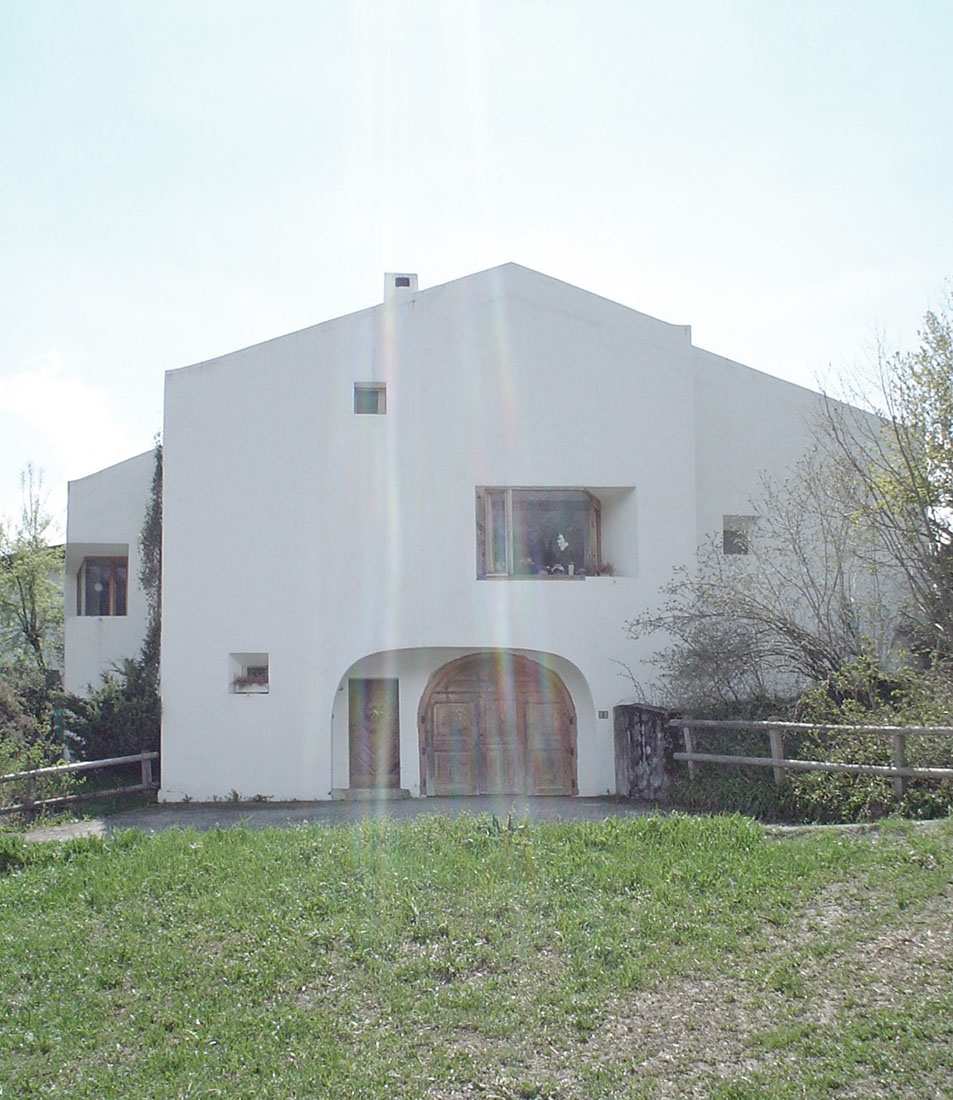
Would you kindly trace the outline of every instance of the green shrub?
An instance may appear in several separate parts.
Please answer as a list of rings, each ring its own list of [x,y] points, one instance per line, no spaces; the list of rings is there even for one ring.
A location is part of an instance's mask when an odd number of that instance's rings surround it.
[[[48,737],[51,726],[55,692],[51,687],[46,676],[38,670],[27,666],[0,668],[0,737],[14,737],[30,742]]]
[[[136,660],[126,658],[112,672],[103,674],[101,686],[86,697],[71,696],[68,701],[70,731],[81,741],[83,757],[88,760],[101,759],[159,750],[160,710],[157,676],[154,666],[142,659]]]
[[[945,780],[908,780],[902,795],[895,792],[893,778],[870,775],[788,771],[782,785],[775,784],[771,768],[698,764],[696,779],[678,778],[672,786],[671,797],[679,806],[696,811],[749,813],[765,820],[803,823],[872,821],[893,814],[922,820],[953,814],[953,783]],[[716,717],[755,720],[769,717],[819,725],[946,726],[953,724],[953,683],[947,668],[884,670],[867,656],[846,663],[825,682],[813,686],[787,708],[776,705],[773,713],[766,713],[761,700]],[[785,757],[806,760],[892,766],[892,740],[887,736],[846,732],[801,731],[784,733]],[[744,756],[770,757],[768,734],[762,731],[698,730],[695,734],[697,751]],[[953,737],[907,737],[906,753],[909,766],[953,768]]]
[[[14,774],[63,763],[61,747],[47,740],[39,740],[29,743],[18,737],[5,736],[0,732],[0,775]],[[74,784],[73,775],[42,776],[0,784],[0,806],[19,805],[25,801],[61,797],[70,793]]]
[[[950,726],[953,713],[953,686],[949,669],[938,665],[928,669],[903,668],[884,671],[869,656],[843,663],[836,674],[803,694],[795,711],[798,721],[828,724],[887,726]],[[921,819],[948,816],[953,808],[953,786],[949,781],[908,780],[903,795],[896,794],[892,778],[818,773],[795,773],[788,782],[787,800],[795,813],[813,820],[872,820],[892,813]],[[891,739],[887,736],[846,733],[804,735],[791,742],[791,755],[836,762],[890,766],[893,761]],[[907,762],[912,766],[953,768],[953,738],[910,736],[906,743]]]

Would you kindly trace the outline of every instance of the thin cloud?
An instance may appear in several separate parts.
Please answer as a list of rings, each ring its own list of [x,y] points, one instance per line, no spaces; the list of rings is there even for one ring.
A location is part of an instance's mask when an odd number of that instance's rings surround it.
[[[83,476],[141,450],[132,434],[125,429],[120,413],[107,391],[92,385],[70,369],[63,356],[57,353],[48,353],[35,364],[8,376],[0,389],[0,411],[22,421],[37,437],[37,461],[47,457],[56,459],[70,478]]]
[[[146,449],[126,427],[122,411],[107,391],[84,380],[59,352],[42,355],[4,378],[0,390],[0,515],[9,523],[18,517],[21,503],[20,470],[29,461],[42,473],[46,508],[53,518],[53,537],[62,537],[65,528],[66,482],[89,474]]]

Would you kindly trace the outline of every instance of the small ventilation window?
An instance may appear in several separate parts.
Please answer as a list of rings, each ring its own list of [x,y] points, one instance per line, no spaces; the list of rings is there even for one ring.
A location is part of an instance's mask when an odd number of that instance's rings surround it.
[[[411,284],[411,279],[407,276],[398,276],[395,280],[395,286],[399,288],[409,288]]]
[[[364,383],[354,383],[354,414],[372,414],[383,415],[386,411],[386,386],[382,384]]]
[[[723,553],[727,555],[748,555],[751,551],[754,532],[758,517],[751,515],[724,515],[723,520]]]

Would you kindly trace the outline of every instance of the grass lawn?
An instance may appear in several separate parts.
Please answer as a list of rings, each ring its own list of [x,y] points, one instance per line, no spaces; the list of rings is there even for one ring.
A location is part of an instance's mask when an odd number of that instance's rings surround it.
[[[713,1098],[717,1100],[818,1097],[927,1098],[953,1096],[953,822],[778,835],[747,819],[674,816],[571,824],[517,824],[484,818],[381,820],[350,828],[303,827],[282,831],[175,832],[31,845],[0,836],[0,1097],[80,1100],[194,1098],[477,1098]]]

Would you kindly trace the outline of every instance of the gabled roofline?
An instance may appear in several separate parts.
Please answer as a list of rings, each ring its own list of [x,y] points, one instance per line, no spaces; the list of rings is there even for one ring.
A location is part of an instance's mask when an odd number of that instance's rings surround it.
[[[155,454],[155,447],[145,451],[134,455],[99,469],[80,478],[68,479],[67,486],[73,485],[85,480],[96,477],[115,469],[128,463],[134,462]]]
[[[691,326],[665,321],[599,294],[513,261],[507,262],[417,290],[405,300],[409,302],[431,293],[443,290],[468,281],[483,280],[497,273],[501,274],[509,270],[520,272],[542,281],[568,290],[640,318],[686,333],[691,342]],[[337,316],[248,345],[209,358],[166,370],[166,376],[215,363],[234,355],[264,347],[270,344],[331,324],[390,306],[395,303],[379,302],[373,305]]]

